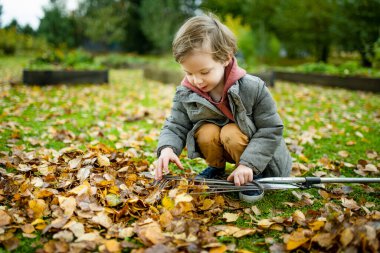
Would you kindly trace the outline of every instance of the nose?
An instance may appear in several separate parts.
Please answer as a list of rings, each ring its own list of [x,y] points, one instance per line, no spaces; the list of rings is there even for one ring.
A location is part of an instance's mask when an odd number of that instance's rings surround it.
[[[193,78],[193,82],[195,85],[202,84],[203,80],[201,78],[194,75]]]

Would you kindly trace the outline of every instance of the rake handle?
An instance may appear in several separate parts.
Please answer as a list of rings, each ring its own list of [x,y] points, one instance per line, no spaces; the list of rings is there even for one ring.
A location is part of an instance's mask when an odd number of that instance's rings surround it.
[[[331,178],[311,177],[270,177],[266,178],[262,178],[257,180],[259,183],[263,183],[290,184],[305,184],[310,185],[322,183],[365,183],[363,184],[370,183],[380,183],[380,178]]]

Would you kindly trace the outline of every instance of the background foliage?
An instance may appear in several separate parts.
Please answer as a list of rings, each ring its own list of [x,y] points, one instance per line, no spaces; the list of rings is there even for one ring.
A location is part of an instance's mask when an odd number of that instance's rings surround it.
[[[172,38],[180,25],[185,19],[192,15],[210,11],[215,13],[234,30],[238,38],[241,53],[248,64],[254,64],[256,59],[270,64],[279,62],[284,58],[327,62],[336,56],[356,55],[363,67],[379,66],[379,44],[380,0],[353,1],[347,0],[327,0],[305,1],[291,0],[287,1],[273,0],[232,0],[228,1],[206,0],[201,1],[191,0],[109,0],[81,0],[78,9],[68,12],[64,0],[51,0],[44,10],[40,25],[35,32],[30,26],[21,27],[15,20],[1,28],[0,51],[4,54],[12,54],[18,52],[13,33],[4,30],[15,30],[17,34],[27,35],[44,39],[54,47],[83,48],[97,52],[113,51],[134,52],[142,54],[152,53],[161,54],[170,52]]]

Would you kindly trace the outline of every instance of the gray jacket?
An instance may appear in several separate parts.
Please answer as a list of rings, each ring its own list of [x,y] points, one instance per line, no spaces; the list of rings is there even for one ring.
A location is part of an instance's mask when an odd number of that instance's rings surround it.
[[[239,163],[252,168],[255,175],[262,174],[263,177],[276,176],[288,176],[290,172],[292,160],[283,138],[282,134],[283,130],[283,124],[277,112],[275,103],[269,91],[262,80],[257,77],[253,76],[247,74],[236,82],[228,91],[228,96],[230,107],[236,123],[244,134],[248,136],[250,140],[240,159]],[[222,126],[228,123],[229,119],[224,115],[209,101],[198,94],[183,86],[178,86],[173,101],[173,105],[171,114],[166,121],[160,135],[158,145],[158,156],[164,147],[171,147],[176,154],[179,156],[186,144],[189,158],[203,157],[202,156],[195,142],[194,134],[198,127],[207,122]]]

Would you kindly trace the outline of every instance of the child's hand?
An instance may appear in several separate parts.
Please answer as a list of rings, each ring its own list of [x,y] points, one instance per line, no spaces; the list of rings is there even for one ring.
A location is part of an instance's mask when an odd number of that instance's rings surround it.
[[[184,169],[178,157],[173,151],[171,148],[164,148],[161,152],[160,156],[158,159],[157,166],[155,169],[155,179],[157,180],[161,180],[162,178],[163,171],[166,173],[170,172],[168,168],[169,162],[174,162],[180,169]]]
[[[249,182],[253,181],[253,173],[252,169],[244,165],[240,165],[228,176],[227,181],[233,181],[237,187],[238,186],[243,185]]]

